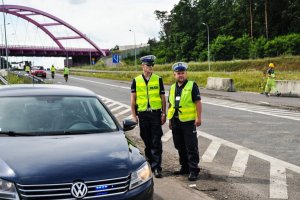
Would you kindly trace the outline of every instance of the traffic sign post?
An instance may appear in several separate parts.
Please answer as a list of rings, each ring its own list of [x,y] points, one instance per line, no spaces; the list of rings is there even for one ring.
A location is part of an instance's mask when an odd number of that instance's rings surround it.
[[[120,58],[119,54],[113,54],[112,57],[112,62],[115,63],[119,63],[120,62]]]

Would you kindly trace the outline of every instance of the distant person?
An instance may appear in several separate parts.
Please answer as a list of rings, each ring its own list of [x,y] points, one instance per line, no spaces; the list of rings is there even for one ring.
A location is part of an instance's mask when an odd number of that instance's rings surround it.
[[[270,92],[274,91],[276,96],[280,96],[282,94],[278,92],[276,88],[275,75],[275,69],[274,71],[275,66],[272,62],[271,64],[270,62],[269,67],[266,72],[267,80],[267,82],[265,88],[265,94],[268,98],[270,96]]]
[[[153,173],[156,178],[162,178],[162,170],[161,166],[162,158],[162,143],[161,138],[163,134],[162,130],[162,126],[166,120],[166,104],[164,87],[162,78],[159,76],[153,73],[153,71],[155,56],[151,55],[141,57],[143,73],[133,79],[131,87],[131,107],[132,117],[135,122],[139,122],[140,131],[140,135],[145,145],[145,155],[147,159],[151,166]]]
[[[25,72],[28,74],[30,74],[30,67],[27,63],[25,67]]]
[[[188,67],[187,63],[181,62],[176,62],[172,67],[176,81],[170,88],[169,97],[169,107],[167,117],[169,120],[169,127],[172,131],[174,146],[178,150],[179,156],[179,162],[181,166],[179,170],[174,172],[175,175],[189,174],[188,179],[190,181],[196,181],[199,175],[200,169],[198,165],[199,163],[199,156],[198,143],[197,132],[196,128],[201,125],[201,116],[202,108],[200,92],[196,82],[187,80],[187,71],[186,71]]]
[[[68,80],[69,72],[69,70],[68,66],[65,66],[64,69],[64,73],[63,71],[65,82],[69,81]]]
[[[52,79],[54,79],[56,69],[53,64],[50,69],[51,73]]]

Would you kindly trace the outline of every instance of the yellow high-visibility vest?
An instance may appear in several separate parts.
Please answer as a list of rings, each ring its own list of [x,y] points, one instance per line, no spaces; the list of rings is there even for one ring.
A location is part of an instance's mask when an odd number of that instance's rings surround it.
[[[197,115],[196,110],[196,106],[194,102],[192,100],[192,91],[194,82],[192,81],[188,81],[182,91],[180,98],[178,115],[179,119],[181,122],[185,122],[195,120]],[[175,111],[175,92],[176,84],[173,84],[171,87],[169,97],[170,107],[168,110],[167,118],[170,119],[172,119],[174,115]]]
[[[26,65],[25,67],[25,71],[28,72],[30,71],[30,66]]]
[[[70,74],[69,73],[69,68],[65,67],[64,70],[64,75]]]
[[[138,107],[138,111],[146,111],[148,106],[148,100],[149,102],[150,108],[153,110],[157,110],[162,108],[162,103],[160,93],[159,76],[154,74],[152,74],[149,80],[147,86],[144,79],[142,75],[139,76],[135,78],[136,84],[136,103]]]
[[[55,72],[56,70],[54,66],[52,66],[50,70],[52,71],[50,72]]]

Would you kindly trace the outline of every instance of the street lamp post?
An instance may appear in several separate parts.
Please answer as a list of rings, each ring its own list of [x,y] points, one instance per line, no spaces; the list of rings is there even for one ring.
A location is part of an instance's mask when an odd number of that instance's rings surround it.
[[[128,31],[133,32],[134,36],[134,47],[135,61],[135,66],[137,72],[137,68],[136,55],[136,42],[135,31],[134,31],[130,29],[130,30]]]
[[[207,33],[208,37],[207,35],[208,41],[208,58],[209,72],[210,70],[210,56],[209,43],[209,26],[205,23],[201,23],[207,27]]]
[[[4,12],[2,12],[3,14],[4,28],[5,41],[6,55],[6,67],[8,70],[8,48],[7,41],[6,26],[6,20]],[[2,4],[4,7],[4,1],[2,0]]]

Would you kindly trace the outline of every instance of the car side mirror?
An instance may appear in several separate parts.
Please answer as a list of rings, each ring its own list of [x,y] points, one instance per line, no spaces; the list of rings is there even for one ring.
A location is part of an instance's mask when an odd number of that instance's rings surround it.
[[[137,122],[135,122],[129,119],[125,119],[123,122],[123,131],[127,131],[131,130],[135,128],[137,124]]]

